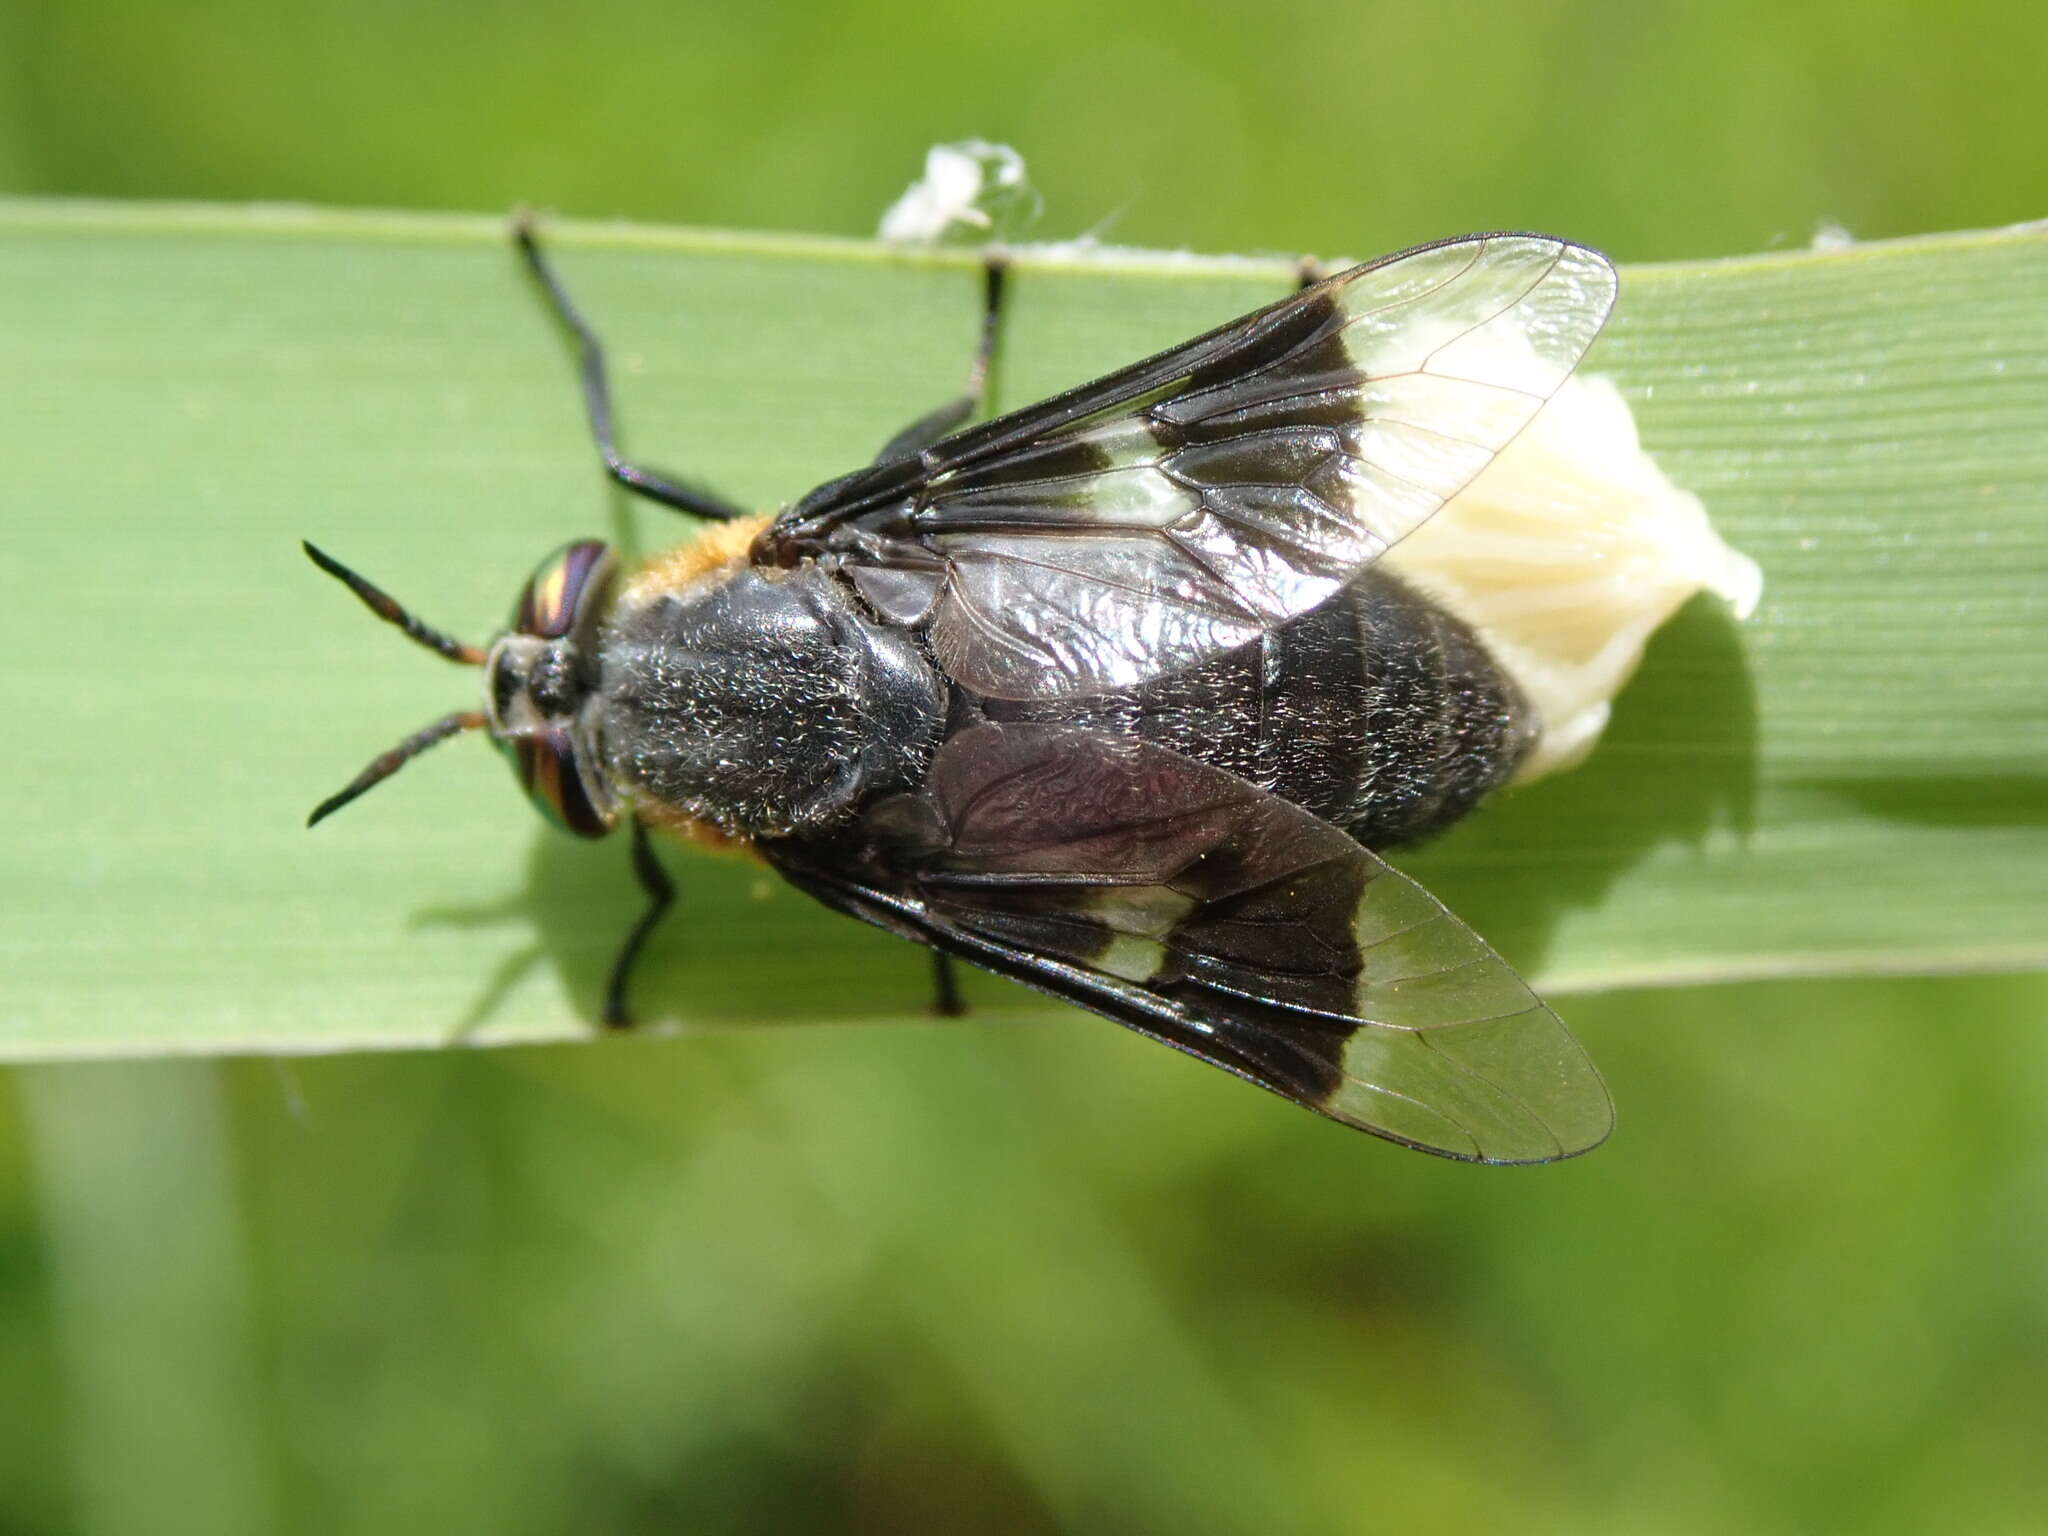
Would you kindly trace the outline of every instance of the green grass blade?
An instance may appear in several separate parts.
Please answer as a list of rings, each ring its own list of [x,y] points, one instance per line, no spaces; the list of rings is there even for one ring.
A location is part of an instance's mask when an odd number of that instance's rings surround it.
[[[625,504],[595,474],[566,351],[521,278],[495,220],[35,202],[0,205],[0,402],[12,647],[1,1054],[10,1057],[385,1046],[561,1037],[587,1031],[607,959],[637,905],[621,845],[581,845],[541,828],[481,743],[450,744],[313,834],[304,812],[399,735],[471,699],[476,680],[402,644],[301,558],[310,536],[458,635],[487,636],[538,557],[568,537],[602,533],[649,549],[684,530]],[[1621,309],[1587,366],[1614,375],[1636,407],[1646,445],[1767,573],[1763,609],[1740,629],[1701,601],[1661,635],[1589,766],[1505,799],[1405,864],[1551,990],[1763,976],[2018,968],[2048,962],[2048,239],[2018,230],[1625,272]],[[957,389],[978,301],[969,258],[894,255],[853,243],[569,225],[553,232],[568,276],[614,348],[628,446],[765,509],[864,459],[903,422]],[[751,866],[675,854],[684,898],[643,981],[650,1012],[691,1023],[915,1016],[926,971],[909,948],[816,909]],[[998,391],[1014,405],[1180,338],[1286,290],[1287,263],[1058,256],[1020,262]],[[977,1000],[1025,1009],[1029,996],[986,983]]]

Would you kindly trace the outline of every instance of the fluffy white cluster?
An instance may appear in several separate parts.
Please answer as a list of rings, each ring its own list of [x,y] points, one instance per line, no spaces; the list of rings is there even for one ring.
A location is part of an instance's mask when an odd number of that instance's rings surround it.
[[[936,244],[955,234],[984,238],[996,232],[997,221],[1023,205],[1037,202],[1028,182],[1023,157],[1011,147],[977,139],[933,146],[927,154],[924,172],[883,214],[878,233],[881,240],[901,244]]]
[[[1385,564],[1472,625],[1540,711],[1544,731],[1519,776],[1521,782],[1573,765],[1592,750],[1609,718],[1612,699],[1633,673],[1651,633],[1699,590],[1712,591],[1742,619],[1754,611],[1763,590],[1760,568],[1719,538],[1698,498],[1673,484],[1642,449],[1628,404],[1607,378],[1573,375],[1518,437],[1459,495],[1387,555]]]

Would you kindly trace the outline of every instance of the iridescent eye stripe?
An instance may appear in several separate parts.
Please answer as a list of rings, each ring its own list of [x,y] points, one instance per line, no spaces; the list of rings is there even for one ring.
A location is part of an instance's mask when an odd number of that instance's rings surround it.
[[[513,743],[519,780],[528,794],[550,817],[571,832],[588,837],[602,836],[609,826],[590,801],[576,765],[574,747],[566,731],[550,730],[535,735],[517,738]]]
[[[531,798],[542,799],[536,792],[536,782],[538,771],[537,755],[534,740],[530,736],[510,739],[516,771],[522,788]]]
[[[562,738],[562,749],[557,757],[557,784],[562,818],[569,830],[580,836],[591,838],[603,837],[610,829],[610,824],[597,810],[589,796],[579,768],[580,759],[572,754],[565,734]]]
[[[592,577],[607,563],[607,546],[600,541],[580,541],[567,545],[546,561],[522,591],[514,616],[515,631],[553,640],[572,633],[591,588]]]

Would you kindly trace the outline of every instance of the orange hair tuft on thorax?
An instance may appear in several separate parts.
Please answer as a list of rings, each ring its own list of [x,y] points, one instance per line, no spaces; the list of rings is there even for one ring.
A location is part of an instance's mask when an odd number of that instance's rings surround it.
[[[754,538],[773,520],[769,514],[711,525],[694,537],[646,560],[628,579],[621,598],[634,604],[659,596],[679,593],[699,584],[708,577],[743,563]]]

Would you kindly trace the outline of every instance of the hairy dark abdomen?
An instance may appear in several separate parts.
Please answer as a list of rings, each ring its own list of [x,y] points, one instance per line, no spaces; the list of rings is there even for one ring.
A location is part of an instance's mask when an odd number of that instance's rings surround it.
[[[1341,826],[1368,847],[1381,848],[1412,841],[1449,826],[1510,777],[1533,741],[1540,721],[1468,626],[1423,598],[1391,574],[1368,569],[1332,599],[1252,645],[1134,689],[1089,698],[1038,703],[975,700],[988,719],[1071,723],[1151,740],[1244,777]]]

